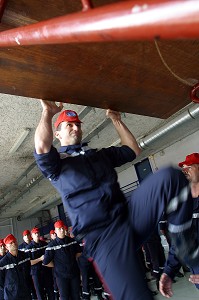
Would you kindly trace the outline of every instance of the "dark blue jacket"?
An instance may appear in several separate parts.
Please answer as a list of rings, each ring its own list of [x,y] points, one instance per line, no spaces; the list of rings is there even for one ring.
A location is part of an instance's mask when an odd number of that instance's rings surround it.
[[[28,287],[26,274],[26,268],[28,268],[30,264],[30,260],[29,255],[23,252],[19,251],[18,250],[18,254],[15,258],[12,254],[8,252],[0,261],[0,288],[4,293],[4,300],[18,300],[31,299],[30,291],[30,287]]]
[[[25,251],[27,247],[29,244],[25,243],[27,242],[22,242],[18,247],[19,250],[20,248],[20,251]]]
[[[104,227],[113,220],[125,210],[125,198],[120,188],[117,178],[117,174],[114,168],[134,160],[136,156],[133,150],[127,146],[106,148],[100,150],[94,149],[89,149],[83,152],[80,145],[69,146],[61,147],[60,153],[52,146],[49,153],[39,155],[35,153],[35,157],[38,165],[45,177],[49,179],[61,195],[63,203],[72,223],[74,235],[87,233],[100,227]],[[78,152],[70,154],[72,149],[78,147],[81,149],[73,149]]]
[[[2,290],[0,286],[0,300],[4,300],[4,293],[3,288]],[[0,254],[0,260],[6,255],[1,256]]]
[[[31,260],[37,259],[43,255],[44,255],[45,251],[46,248],[48,244],[47,243],[43,241],[39,241],[39,243],[37,243],[32,240],[30,244],[27,247],[25,251],[25,253],[28,253]],[[31,275],[35,275],[42,271],[43,271],[44,268],[48,268],[43,266],[42,267],[42,262],[38,262],[38,263],[31,266]]]
[[[53,260],[54,264],[54,273],[55,277],[72,278],[79,276],[79,268],[77,263],[76,256],[77,253],[81,253],[81,249],[77,242],[73,239],[67,236],[65,238],[61,239],[57,236],[56,239],[51,241],[45,251],[45,254],[43,264],[46,265]]]

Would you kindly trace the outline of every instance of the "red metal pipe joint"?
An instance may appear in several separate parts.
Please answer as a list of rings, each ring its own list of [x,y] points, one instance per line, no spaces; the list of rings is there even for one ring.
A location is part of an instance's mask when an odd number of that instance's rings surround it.
[[[199,83],[198,83],[194,85],[190,93],[191,100],[196,103],[199,103],[199,96],[198,98],[197,93],[199,90]]]
[[[92,8],[93,7],[90,0],[81,0],[83,8],[83,11],[87,11],[87,10]]]

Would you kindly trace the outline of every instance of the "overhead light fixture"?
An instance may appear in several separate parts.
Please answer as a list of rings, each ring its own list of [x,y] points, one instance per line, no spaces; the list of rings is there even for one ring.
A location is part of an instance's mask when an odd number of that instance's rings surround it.
[[[36,196],[36,197],[29,201],[29,203],[32,203],[37,201],[41,199],[43,197],[39,196]]]
[[[9,153],[10,154],[12,154],[16,152],[23,142],[28,135],[30,131],[30,128],[24,128],[21,134],[10,150]]]

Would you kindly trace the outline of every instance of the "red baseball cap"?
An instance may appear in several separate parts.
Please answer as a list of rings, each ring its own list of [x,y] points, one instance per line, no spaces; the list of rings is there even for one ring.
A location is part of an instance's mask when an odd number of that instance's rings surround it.
[[[11,234],[10,234],[6,236],[3,241],[5,245],[6,244],[9,244],[13,242],[16,242],[16,238]]]
[[[50,230],[50,234],[55,234],[55,231],[54,230]]]
[[[65,111],[61,112],[56,121],[54,124],[55,128],[57,128],[58,127],[60,123],[65,122],[71,122],[82,123],[79,119],[78,115],[75,111],[71,110],[63,110]]]
[[[31,233],[39,233],[39,228],[35,227],[31,230]]]
[[[178,166],[182,168],[184,164],[185,165],[189,166],[195,164],[199,164],[199,153],[193,153],[191,154],[186,156],[186,157],[185,161],[181,162],[177,165],[180,165]]]
[[[30,235],[30,231],[28,230],[24,230],[23,232],[23,236],[28,235]]]
[[[5,245],[4,240],[2,239],[0,239],[0,246]]]
[[[63,221],[61,220],[59,220],[55,222],[54,225],[55,228],[63,228],[61,227],[65,228],[65,225]]]

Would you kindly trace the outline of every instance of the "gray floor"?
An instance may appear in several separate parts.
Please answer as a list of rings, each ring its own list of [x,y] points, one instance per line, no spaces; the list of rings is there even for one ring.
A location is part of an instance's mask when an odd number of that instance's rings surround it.
[[[181,278],[176,278],[176,281],[178,282],[172,284],[173,292],[173,297],[170,299],[175,300],[194,300],[199,299],[199,290],[191,283],[188,280],[190,273],[185,273],[185,277]],[[153,298],[156,300],[165,300],[168,298],[163,297],[159,292],[158,295]],[[154,290],[156,289],[155,286],[154,282],[153,281],[150,285],[151,289]]]
[[[174,294],[172,298],[169,299],[173,300],[194,300],[199,299],[199,290],[195,288],[195,286],[188,281],[188,280],[190,273],[186,273],[184,278],[176,278],[177,282],[173,284],[173,294]],[[154,296],[154,300],[165,300],[168,298],[163,297],[159,292],[158,295]],[[150,282],[149,285],[152,290],[156,290],[155,284],[154,280],[153,282]],[[95,297],[90,298],[93,300],[97,300],[97,298]],[[123,299],[126,300],[128,299]]]

